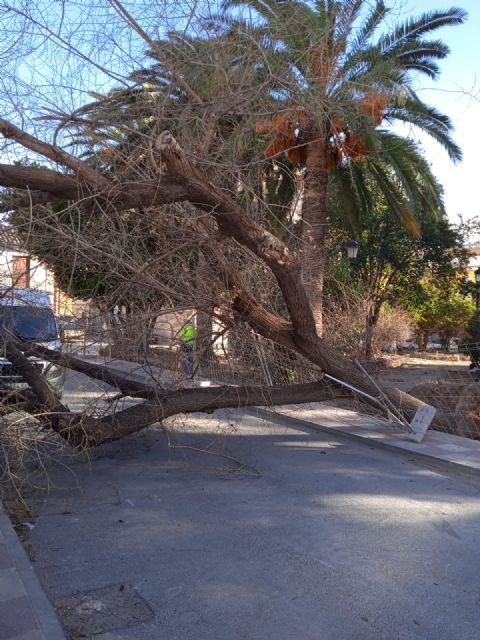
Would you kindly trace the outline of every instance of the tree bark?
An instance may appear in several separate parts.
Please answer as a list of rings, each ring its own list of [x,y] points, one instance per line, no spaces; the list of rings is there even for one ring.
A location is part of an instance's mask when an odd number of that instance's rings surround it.
[[[302,270],[302,278],[310,303],[318,335],[322,336],[323,287],[325,266],[325,245],[327,218],[327,192],[328,182],[327,159],[327,142],[326,132],[316,131],[312,134],[315,139],[307,145],[307,153],[302,212],[300,261]]]
[[[256,406],[267,406],[326,400],[346,395],[344,391],[323,380],[313,383],[274,387],[264,386],[223,386],[205,388],[183,389],[167,392],[159,386],[146,385],[125,374],[118,374],[105,366],[91,364],[74,357],[37,346],[29,348],[10,336],[6,345],[8,358],[21,372],[29,384],[35,400],[34,407],[43,419],[43,425],[51,428],[73,446],[82,450],[120,439],[176,414],[196,412],[211,412],[217,409]],[[145,398],[146,402],[132,406],[122,411],[97,419],[73,413],[58,400],[41,375],[32,365],[21,349],[33,354],[47,357],[53,362],[62,364],[93,377],[115,383],[126,392],[132,390],[132,395]]]
[[[367,311],[365,326],[365,341],[364,352],[365,358],[370,359],[373,355],[373,338],[374,334],[380,315],[381,307],[381,303],[376,302],[371,305]]]
[[[139,208],[185,201],[196,201],[199,195],[194,188],[188,186],[184,181],[171,176],[162,176],[159,182],[144,183],[132,182],[103,184],[103,189],[99,190],[74,174],[55,171],[49,169],[0,164],[0,185],[9,188],[26,189],[32,191],[29,195],[5,199],[0,206],[0,213],[18,208],[27,208],[36,204],[44,204],[61,200],[81,201],[81,207],[87,210],[94,208],[95,204],[109,204],[119,208]]]
[[[11,363],[15,370],[19,372],[29,385],[39,405],[48,409],[54,414],[63,413],[68,413],[69,410],[60,402],[55,394],[43,377],[37,373],[29,360],[16,345],[10,337],[5,336],[2,330],[2,337],[4,340],[6,356]]]
[[[43,142],[12,124],[11,122],[0,118],[0,133],[6,137],[14,140],[25,148],[29,149],[53,161],[62,165],[75,172],[79,179],[84,180],[92,187],[98,190],[109,188],[111,182],[93,169],[90,165],[76,157],[66,152],[58,146]]]
[[[119,439],[132,434],[156,422],[181,413],[204,412],[210,413],[216,409],[295,404],[299,402],[312,402],[326,400],[346,395],[344,391],[332,388],[329,384],[323,381],[313,383],[275,387],[245,386],[237,387],[225,385],[207,388],[185,389],[172,392],[162,400],[133,406],[101,420],[94,440],[88,442],[88,447]]]
[[[416,339],[418,347],[420,351],[426,351],[427,349],[428,337],[428,333],[424,331],[420,331],[416,336]]]

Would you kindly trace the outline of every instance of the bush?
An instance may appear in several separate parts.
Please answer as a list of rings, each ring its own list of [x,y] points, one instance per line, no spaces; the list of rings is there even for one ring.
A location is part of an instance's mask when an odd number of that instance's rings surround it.
[[[356,357],[361,356],[364,349],[368,300],[356,290],[345,287],[338,291],[335,300],[329,300],[324,312],[324,335],[348,357]],[[413,320],[408,312],[398,307],[390,307],[384,304],[373,332],[373,354],[377,355],[389,346],[404,341],[413,334]]]

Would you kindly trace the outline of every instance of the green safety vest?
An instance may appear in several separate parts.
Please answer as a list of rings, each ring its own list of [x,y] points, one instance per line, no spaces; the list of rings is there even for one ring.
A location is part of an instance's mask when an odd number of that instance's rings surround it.
[[[179,332],[179,337],[181,341],[185,343],[189,343],[195,340],[197,333],[192,323],[188,322],[183,326]]]

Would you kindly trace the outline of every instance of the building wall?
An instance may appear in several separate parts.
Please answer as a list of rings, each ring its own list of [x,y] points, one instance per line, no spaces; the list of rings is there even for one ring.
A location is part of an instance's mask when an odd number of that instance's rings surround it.
[[[47,291],[50,295],[54,312],[57,315],[74,315],[74,301],[58,289],[55,285],[53,274],[46,269],[47,268],[31,256],[29,261],[28,288]],[[8,250],[0,251],[0,285],[9,287],[14,286],[20,286],[24,283],[19,282],[18,274],[15,273],[14,268],[15,257],[28,256],[24,251]]]

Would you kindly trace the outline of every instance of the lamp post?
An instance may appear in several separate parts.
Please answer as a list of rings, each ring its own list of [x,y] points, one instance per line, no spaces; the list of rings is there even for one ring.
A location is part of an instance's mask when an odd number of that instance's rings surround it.
[[[352,262],[356,260],[360,246],[358,242],[354,240],[350,240],[347,244],[346,246],[347,250],[347,255],[348,259]],[[480,282],[480,268],[479,273],[478,277]]]
[[[476,289],[476,310],[480,310],[480,267],[478,267],[475,271],[474,273],[475,277]]]

